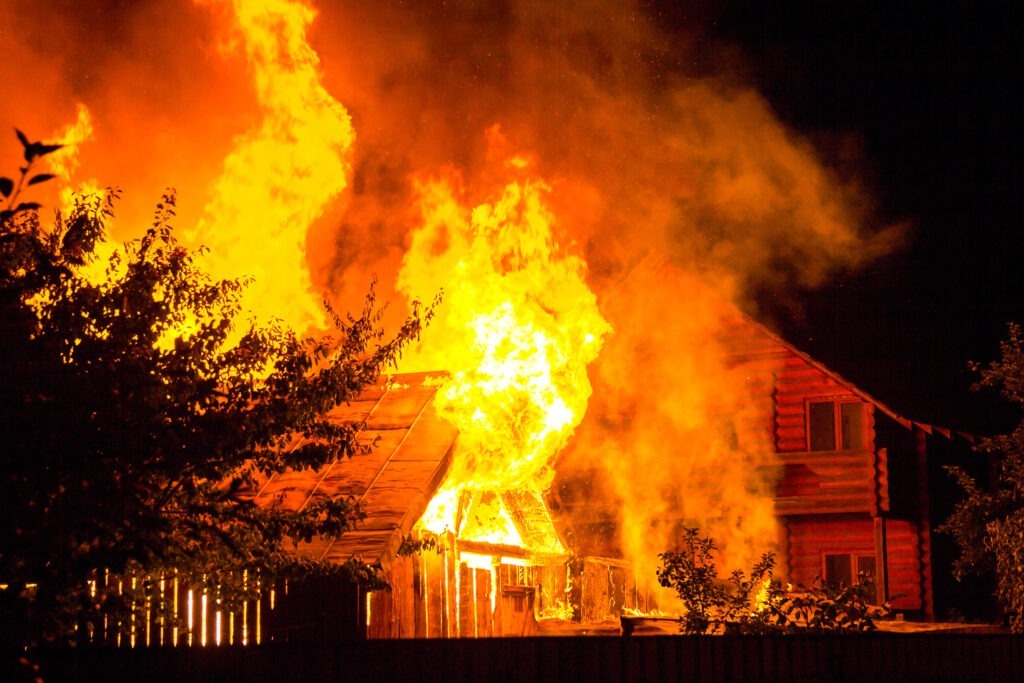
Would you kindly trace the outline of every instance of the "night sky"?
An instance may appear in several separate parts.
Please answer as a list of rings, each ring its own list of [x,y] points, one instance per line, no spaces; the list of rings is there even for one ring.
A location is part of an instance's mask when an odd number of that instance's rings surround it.
[[[1022,196],[1020,124],[1024,117],[1017,91],[1022,83],[1024,12],[1020,3],[792,2],[752,3],[728,2],[715,5],[706,18],[711,45],[739,45],[749,80],[766,96],[782,119],[811,140],[828,165],[841,170],[853,165],[876,202],[876,221],[908,225],[904,249],[854,273],[835,278],[827,287],[782,301],[765,296],[759,304],[787,339],[908,417],[981,433],[1006,428],[1007,411],[994,398],[971,392],[967,360],[992,361],[1010,320],[1024,321],[1024,279],[1020,273]],[[664,1],[654,5],[666,25],[686,26],[688,10]]]

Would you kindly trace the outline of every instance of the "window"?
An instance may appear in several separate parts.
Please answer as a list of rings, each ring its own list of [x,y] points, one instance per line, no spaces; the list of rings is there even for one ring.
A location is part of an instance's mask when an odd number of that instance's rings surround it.
[[[852,557],[849,555],[830,554],[825,556],[825,570],[824,579],[829,585],[838,586],[851,586],[853,576],[852,567]]]
[[[814,400],[807,403],[808,447],[810,451],[860,450],[866,447],[866,425],[864,405],[861,401]]]
[[[823,578],[826,583],[833,586],[849,586],[856,582],[858,577],[862,573],[870,574],[872,580],[877,580],[876,559],[874,555],[843,554],[824,554],[824,569]],[[875,601],[876,595],[870,594],[867,599]]]

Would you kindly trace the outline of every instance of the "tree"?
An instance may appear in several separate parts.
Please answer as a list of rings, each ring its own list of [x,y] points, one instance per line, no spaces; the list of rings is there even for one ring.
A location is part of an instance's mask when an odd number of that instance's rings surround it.
[[[98,282],[86,278],[85,267],[94,263],[115,198],[79,198],[74,209],[44,229],[35,203],[18,202],[20,192],[50,177],[32,172],[39,160],[59,147],[31,141],[19,131],[26,161],[17,180],[0,178],[0,430],[5,457],[0,486],[0,637],[19,643],[75,640],[76,626],[128,612],[145,599],[156,614],[162,610],[156,578],[169,570],[198,585],[217,588],[219,597],[228,607],[254,594],[257,573],[266,585],[282,575],[339,570],[295,557],[289,544],[318,535],[336,538],[358,523],[362,515],[354,500],[326,499],[298,511],[254,505],[251,493],[261,479],[287,468],[317,468],[335,459],[360,455],[359,424],[336,424],[325,417],[330,410],[354,397],[397,358],[432,312],[417,305],[394,338],[383,337],[372,288],[358,317],[331,314],[337,330],[321,339],[305,339],[278,324],[249,324],[241,334],[232,333],[240,318],[239,294],[245,283],[238,280],[213,281],[173,236],[174,196],[168,194],[157,207],[152,226],[110,261]],[[136,579],[123,595],[98,591],[88,582],[97,569]],[[375,572],[356,563],[346,569],[371,582]]]
[[[987,481],[979,482],[960,467],[947,467],[963,491],[964,497],[955,507],[953,512],[939,530],[952,535],[961,552],[954,564],[954,575],[959,581],[969,575],[995,575],[996,596],[1013,632],[1024,633],[1024,418],[1010,433],[982,439],[974,450],[989,459],[990,475]],[[1000,345],[1000,359],[985,366],[973,362],[970,367],[981,376],[974,388],[995,389],[1005,399],[1018,408],[1024,408],[1024,338],[1019,324],[1010,324],[1008,330],[1008,336]]]
[[[766,553],[752,569],[748,578],[741,569],[734,571],[727,581],[721,581],[712,555],[717,547],[713,538],[700,536],[697,528],[683,529],[680,551],[661,553],[662,566],[656,571],[660,585],[673,588],[683,603],[684,611],[680,618],[680,631],[689,634],[719,633],[729,630],[747,632],[759,630],[765,605],[756,605],[756,597],[762,587],[772,587],[772,574],[775,564],[773,553]]]

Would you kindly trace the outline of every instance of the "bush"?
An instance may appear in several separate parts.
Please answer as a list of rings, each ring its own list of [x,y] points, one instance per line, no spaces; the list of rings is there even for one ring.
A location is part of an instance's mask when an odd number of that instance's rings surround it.
[[[890,607],[869,605],[868,598],[873,592],[873,581],[869,575],[861,574],[853,586],[828,586],[818,577],[809,588],[784,586],[772,576],[776,564],[773,552],[764,553],[748,574],[737,569],[724,580],[720,579],[714,560],[715,540],[709,537],[700,537],[698,528],[684,529],[680,551],[661,553],[662,565],[656,574],[661,585],[675,590],[684,605],[684,612],[680,617],[680,632],[687,634],[756,633],[822,631],[867,631],[875,628],[874,619],[888,614]]]
[[[374,568],[356,562],[338,566],[301,559],[293,546],[314,537],[339,538],[364,518],[356,499],[325,498],[297,510],[253,503],[260,483],[276,472],[319,468],[338,459],[362,456],[361,423],[332,421],[327,413],[358,395],[415,338],[431,311],[416,308],[393,338],[385,338],[371,291],[361,315],[343,317],[330,311],[336,329],[318,339],[302,338],[280,324],[245,323],[239,297],[244,280],[213,280],[173,235],[174,197],[170,194],[158,205],[152,226],[108,262],[105,276],[98,283],[85,276],[83,266],[98,259],[95,246],[103,239],[113,200],[81,200],[69,214],[43,226],[36,203],[20,201],[22,191],[51,177],[31,170],[38,160],[59,147],[31,141],[19,132],[26,160],[17,178],[0,177],[0,421],[5,457],[0,492],[0,645],[80,641],[90,625],[107,623],[130,629],[132,611],[144,605],[163,617],[167,607],[160,578],[173,575],[231,607],[272,586],[277,579],[312,573],[341,573],[374,589],[383,586]],[[125,590],[96,586],[97,571],[122,579]]]

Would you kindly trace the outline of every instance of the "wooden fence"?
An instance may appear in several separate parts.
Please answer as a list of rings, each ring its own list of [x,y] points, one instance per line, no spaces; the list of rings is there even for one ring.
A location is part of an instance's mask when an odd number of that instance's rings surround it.
[[[96,571],[88,583],[92,595],[132,598],[139,607],[121,616],[98,614],[91,620],[79,624],[77,637],[80,643],[124,647],[240,645],[259,644],[267,627],[269,613],[275,608],[275,595],[287,591],[287,584],[261,590],[257,579],[253,585],[254,592],[260,597],[247,600],[232,611],[222,604],[215,587],[204,587],[201,581],[189,581],[187,577],[174,574],[154,577],[136,576],[121,577],[105,571]],[[243,573],[242,582],[248,582],[248,576]]]
[[[684,681],[711,683],[747,681],[855,682],[1024,681],[1024,638],[1005,634],[872,634],[846,636],[826,635],[688,637],[684,636],[620,637],[557,637],[368,641],[326,646],[275,644],[248,647],[45,650],[31,654],[46,682],[77,681],[208,681],[250,683],[265,681],[461,681]],[[20,655],[5,653],[3,667],[17,667],[12,658]],[[0,668],[0,680],[19,680],[16,669],[6,676]]]

